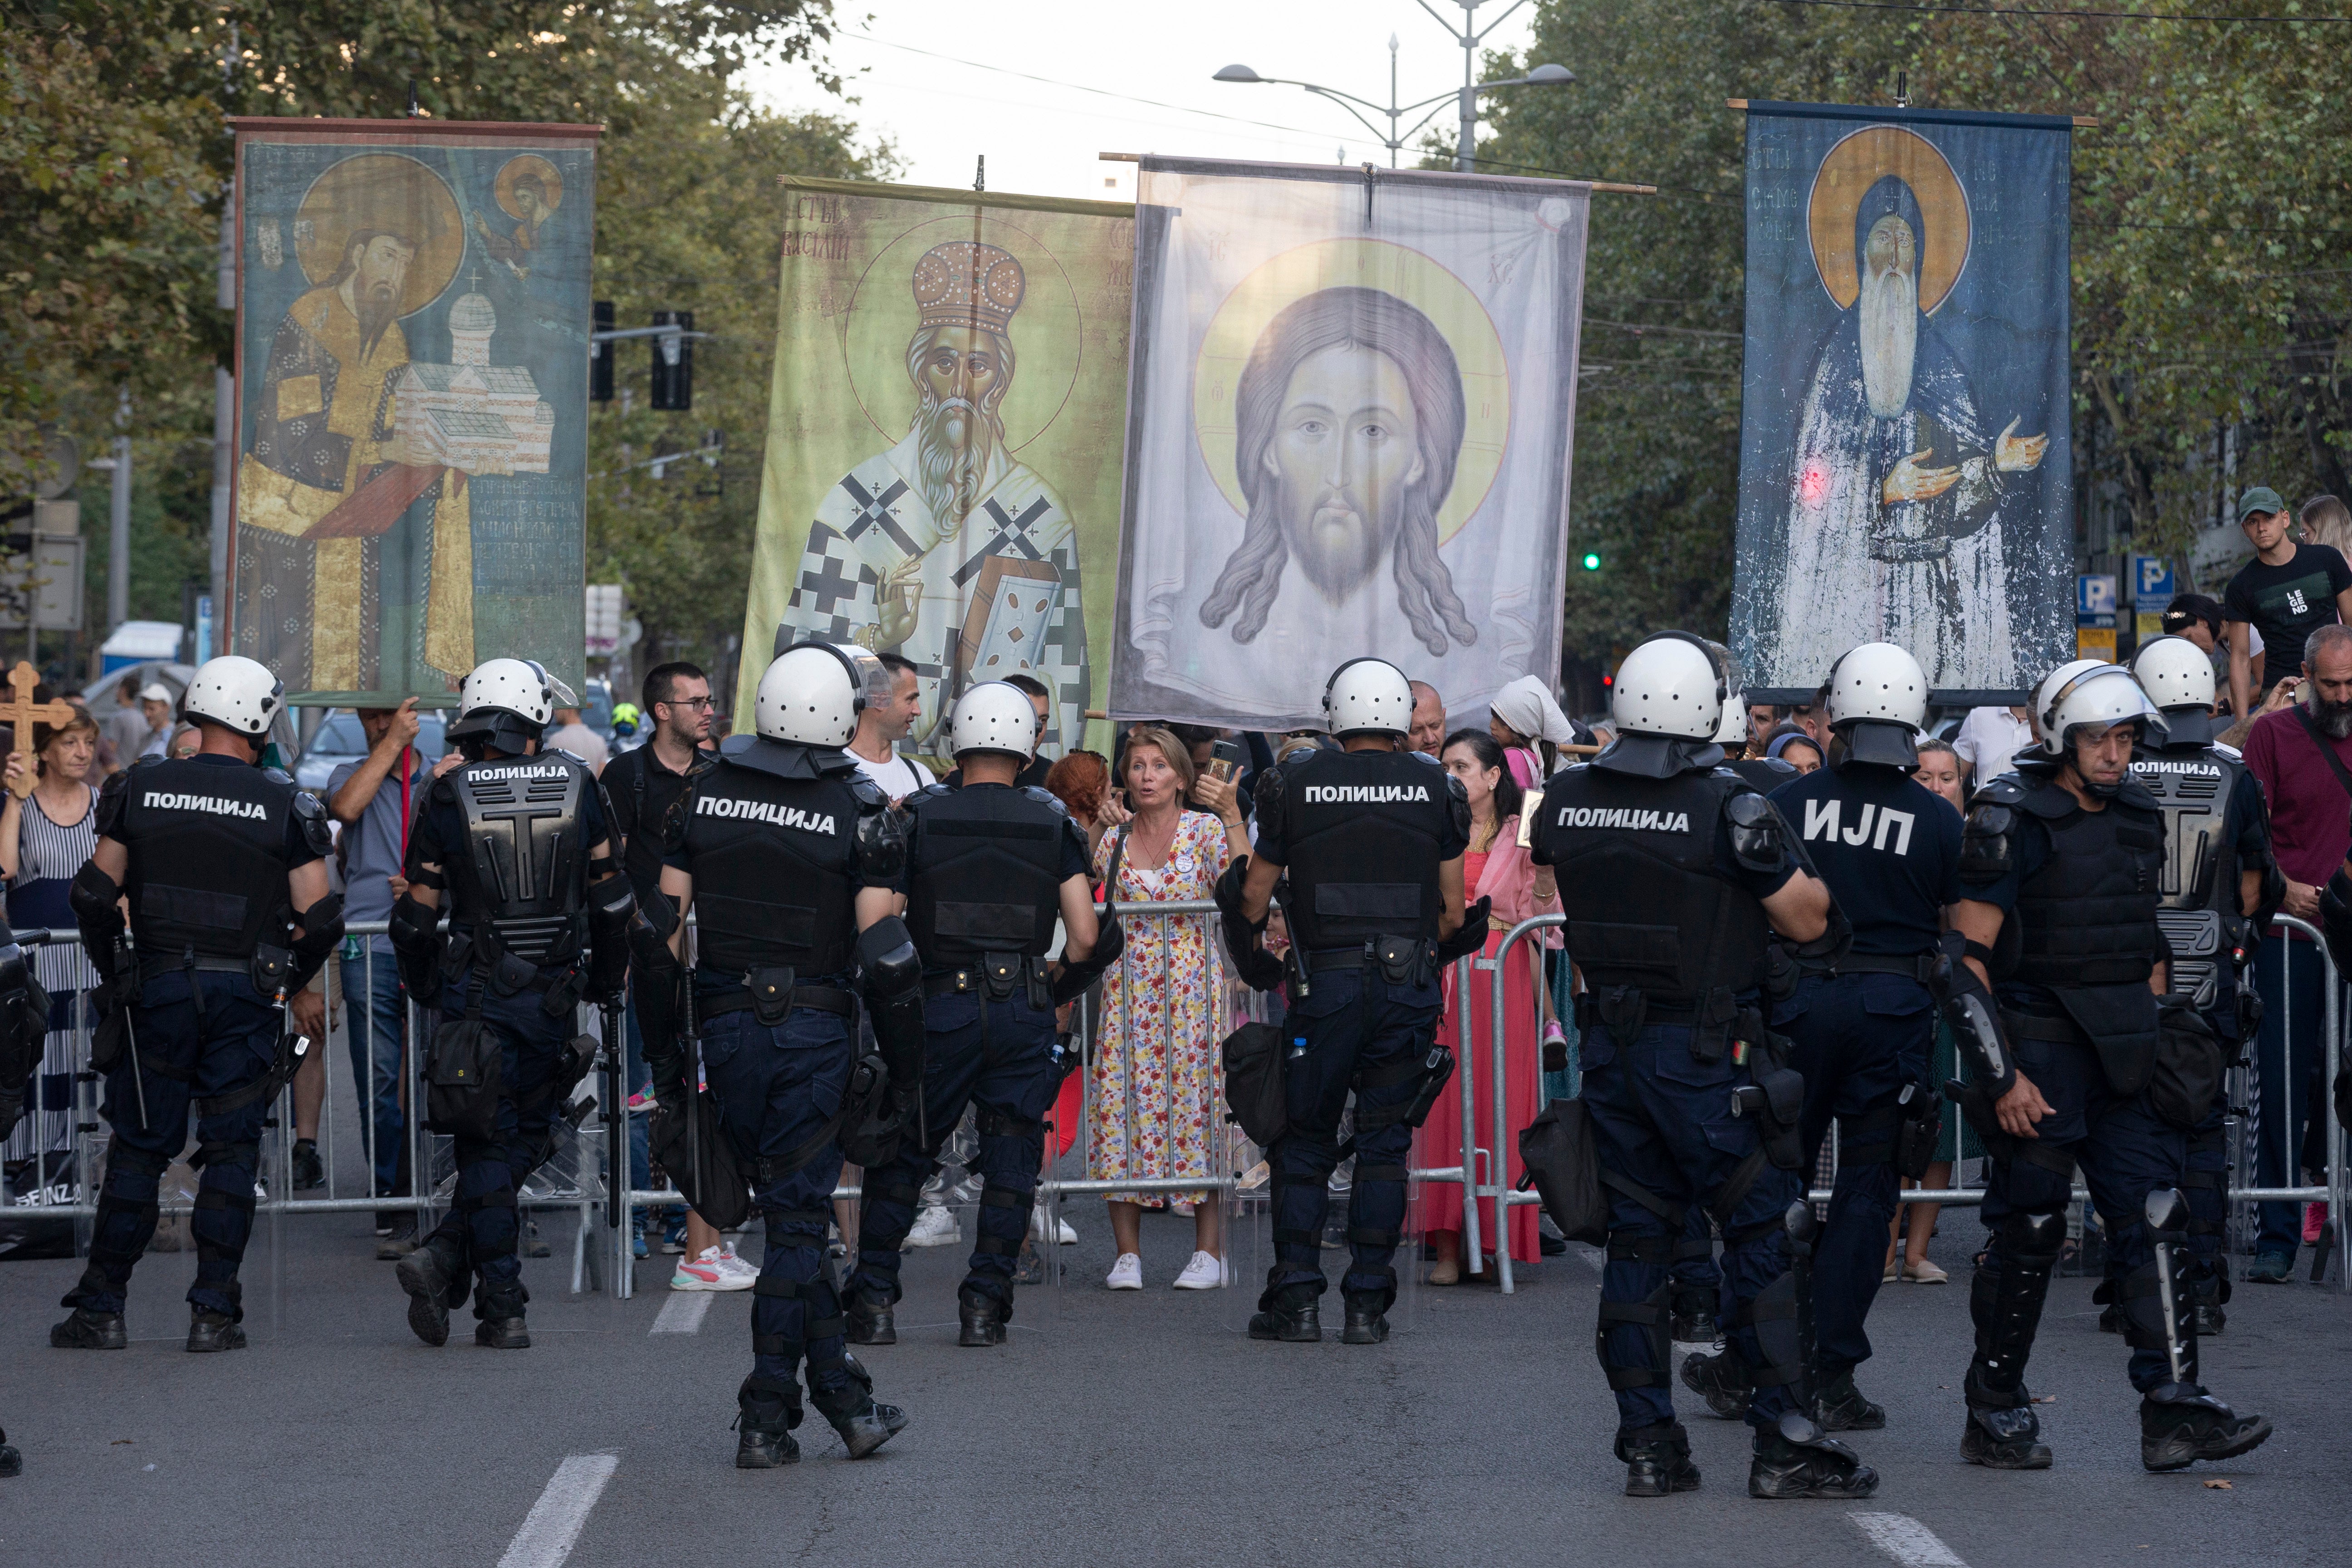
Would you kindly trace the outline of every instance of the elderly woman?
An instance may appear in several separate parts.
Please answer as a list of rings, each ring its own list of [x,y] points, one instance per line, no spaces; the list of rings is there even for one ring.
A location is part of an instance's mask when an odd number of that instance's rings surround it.
[[[1511,950],[1505,979],[1509,1004],[1504,1037],[1507,1127],[1495,1129],[1489,1071],[1470,1072],[1474,1059],[1462,1028],[1466,1011],[1473,1040],[1493,1040],[1491,975],[1474,969],[1467,1010],[1449,972],[1447,1010],[1440,1030],[1461,1065],[1416,1136],[1414,1164],[1445,1166],[1461,1163],[1461,1093],[1471,1092],[1477,1147],[1507,1152],[1509,1182],[1518,1180],[1516,1131],[1532,1121],[1538,1109],[1538,1047],[1533,939],[1524,939]],[[1537,913],[1559,913],[1561,908],[1550,867],[1536,867],[1517,838],[1524,794],[1507,766],[1504,749],[1490,733],[1465,728],[1447,737],[1440,758],[1446,771],[1464,783],[1473,823],[1462,873],[1467,900],[1492,899],[1485,957],[1492,958],[1505,932]],[[1462,1277],[1463,1189],[1434,1182],[1423,1187],[1418,1223],[1436,1252],[1430,1283],[1451,1286]],[[1533,1261],[1538,1257],[1538,1211],[1534,1205],[1516,1205],[1510,1210],[1509,1244],[1514,1260]],[[1547,932],[1545,945],[1557,943],[1558,933]]]
[[[1127,916],[1125,954],[1104,976],[1097,1050],[1091,1067],[1087,1173],[1091,1179],[1209,1177],[1212,1168],[1212,1135],[1219,1121],[1220,959],[1211,916]],[[1207,900],[1229,859],[1250,847],[1232,784],[1195,776],[1189,748],[1164,727],[1141,726],[1129,732],[1119,772],[1131,816],[1106,835],[1096,849],[1095,870],[1108,898],[1124,903]],[[1118,1255],[1106,1282],[1112,1290],[1142,1289],[1139,1237],[1141,1208],[1187,1199],[1193,1206],[1196,1250],[1173,1284],[1184,1289],[1211,1289],[1222,1283],[1217,1206],[1207,1186],[1196,1193],[1112,1194],[1108,1204]],[[1187,809],[1187,798],[1199,799],[1213,810]]]
[[[46,1163],[72,1148],[71,1085],[74,1062],[73,1022],[80,993],[96,984],[98,979],[74,934],[76,922],[68,900],[68,887],[95,849],[97,791],[89,781],[95,763],[100,731],[93,719],[76,703],[74,719],[63,725],[34,724],[30,756],[8,753],[5,778],[11,787],[0,807],[0,875],[6,877],[8,922],[18,931],[45,927],[61,935],[34,951],[35,975],[52,998],[52,1013],[32,1109],[0,1153],[9,1163],[38,1156]],[[35,689],[35,701],[53,700],[56,695],[46,684]],[[20,799],[15,792],[30,772],[32,792]]]

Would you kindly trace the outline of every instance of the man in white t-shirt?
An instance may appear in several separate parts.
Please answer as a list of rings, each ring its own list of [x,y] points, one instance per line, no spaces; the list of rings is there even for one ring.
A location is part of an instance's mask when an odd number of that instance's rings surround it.
[[[890,672],[894,687],[887,705],[869,706],[861,713],[848,750],[861,770],[895,805],[931,782],[930,774],[896,752],[896,744],[909,732],[920,713],[919,680],[914,664],[894,652],[877,656]]]
[[[2030,710],[2022,706],[1974,708],[1968,713],[1952,745],[1965,771],[1964,781],[1973,788],[2010,770],[2013,756],[2034,742]]]

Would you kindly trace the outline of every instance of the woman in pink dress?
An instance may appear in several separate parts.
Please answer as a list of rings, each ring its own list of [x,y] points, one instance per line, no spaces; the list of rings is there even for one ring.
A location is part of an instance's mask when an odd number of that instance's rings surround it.
[[[1507,1127],[1493,1127],[1492,1056],[1465,1048],[1460,1026],[1463,1010],[1453,990],[1454,973],[1446,974],[1447,1005],[1438,1036],[1455,1052],[1459,1068],[1416,1136],[1414,1166],[1452,1166],[1460,1160],[1460,1093],[1471,1093],[1479,1149],[1504,1152],[1507,1185],[1519,1178],[1516,1135],[1537,1113],[1538,1037],[1534,967],[1536,941],[1530,937],[1513,947],[1505,976],[1509,1004],[1506,1045]],[[1552,868],[1534,866],[1517,839],[1523,793],[1497,741],[1488,732],[1465,728],[1447,737],[1442,763],[1465,787],[1472,814],[1471,845],[1464,858],[1465,898],[1474,905],[1481,896],[1492,899],[1486,957],[1492,958],[1504,933],[1531,915],[1560,911]],[[1437,1252],[1430,1283],[1453,1285],[1462,1278],[1463,1188],[1451,1184],[1429,1183],[1422,1187],[1417,1219]],[[1509,1244],[1513,1260],[1533,1262],[1539,1255],[1537,1208],[1527,1204],[1510,1208]],[[1491,973],[1472,969],[1472,1039],[1491,1040]],[[1545,945],[1558,945],[1558,931],[1545,932]]]

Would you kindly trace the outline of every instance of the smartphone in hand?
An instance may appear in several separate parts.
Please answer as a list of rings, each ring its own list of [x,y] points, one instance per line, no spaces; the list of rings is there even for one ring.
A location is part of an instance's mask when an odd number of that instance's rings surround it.
[[[1245,756],[1244,749],[1240,742],[1222,739],[1213,744],[1209,773],[1221,782],[1230,782],[1241,769]]]

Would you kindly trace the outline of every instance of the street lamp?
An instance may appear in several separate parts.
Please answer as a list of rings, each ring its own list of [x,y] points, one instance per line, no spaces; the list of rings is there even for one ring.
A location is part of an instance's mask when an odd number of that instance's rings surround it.
[[[1234,63],[1215,72],[1212,79],[1231,84],[1294,85],[1339,103],[1391,152],[1392,168],[1397,166],[1401,148],[1431,121],[1446,100],[1455,101],[1459,123],[1455,167],[1461,173],[1474,170],[1478,93],[1524,85],[1553,87],[1570,84],[1576,79],[1567,68],[1550,63],[1538,65],[1523,77],[1480,82],[1475,79],[1476,48],[1504,21],[1528,2],[1516,0],[1483,29],[1472,28],[1472,14],[1484,0],[1454,0],[1465,13],[1463,26],[1458,32],[1425,0],[1417,0],[1461,46],[1465,58],[1463,87],[1406,106],[1396,102],[1399,38],[1391,35],[1391,77],[1390,100],[1386,106],[1306,80],[1263,77],[1247,65]],[[1386,135],[1360,111],[1367,110],[1388,118]],[[1399,131],[1402,117],[1420,110],[1428,110],[1409,130]]]

